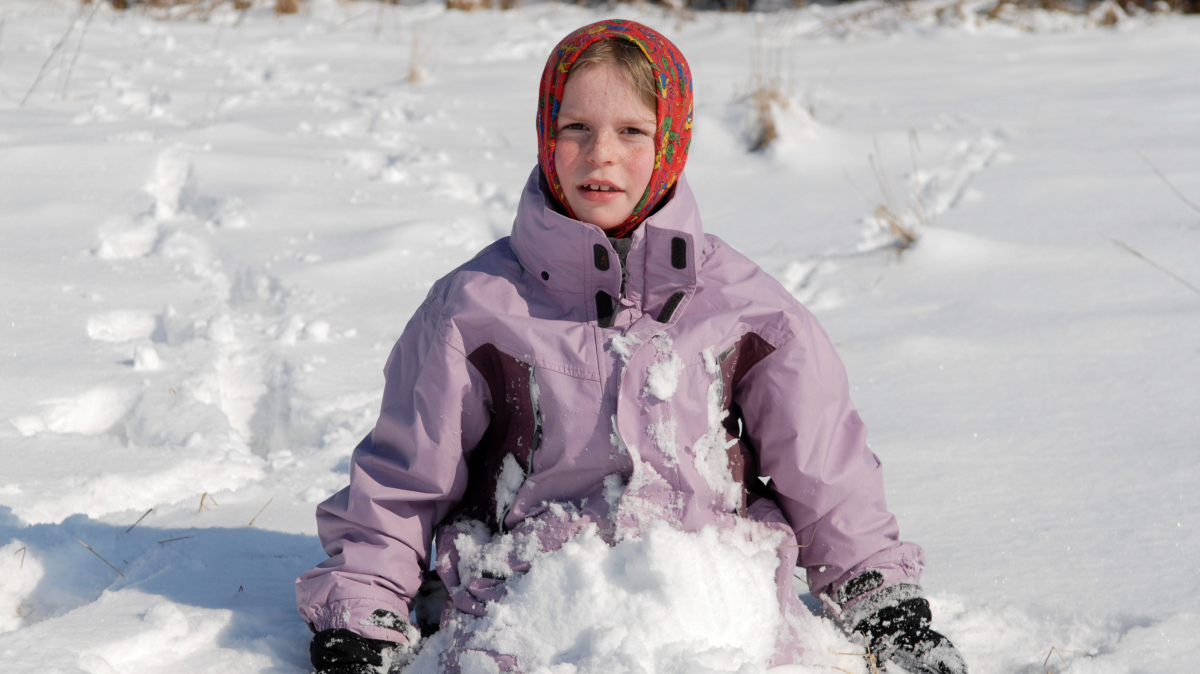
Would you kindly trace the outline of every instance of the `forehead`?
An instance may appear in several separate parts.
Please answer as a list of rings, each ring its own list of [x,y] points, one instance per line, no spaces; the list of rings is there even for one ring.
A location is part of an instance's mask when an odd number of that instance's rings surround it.
[[[575,115],[609,113],[654,120],[657,114],[646,105],[631,82],[617,66],[606,63],[594,63],[572,71],[568,77],[564,90],[559,114]]]

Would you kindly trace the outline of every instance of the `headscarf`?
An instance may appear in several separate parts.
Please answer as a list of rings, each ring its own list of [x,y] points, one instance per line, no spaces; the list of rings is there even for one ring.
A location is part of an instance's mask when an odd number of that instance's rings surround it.
[[[537,122],[540,166],[552,193],[569,217],[574,218],[555,168],[556,122],[568,75],[576,59],[588,47],[605,38],[627,39],[637,45],[650,61],[657,85],[657,98],[654,169],[645,193],[624,222],[608,235],[619,239],[633,231],[675,185],[684,167],[690,144],[692,128],[692,80],[688,64],[675,45],[653,29],[632,21],[605,20],[582,27],[565,37],[550,55],[541,78]]]

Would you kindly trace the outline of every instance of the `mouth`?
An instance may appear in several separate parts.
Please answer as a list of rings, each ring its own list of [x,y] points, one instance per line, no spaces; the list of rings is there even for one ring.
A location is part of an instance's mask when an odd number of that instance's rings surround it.
[[[626,193],[623,189],[606,180],[589,180],[577,185],[577,192],[584,201],[591,202],[597,205],[605,204],[619,200]]]
[[[606,193],[621,192],[624,191],[608,183],[586,183],[579,186],[580,190],[585,192],[600,193]]]

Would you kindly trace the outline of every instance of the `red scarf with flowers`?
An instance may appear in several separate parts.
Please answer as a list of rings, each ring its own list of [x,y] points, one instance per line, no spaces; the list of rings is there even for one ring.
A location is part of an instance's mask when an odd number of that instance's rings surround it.
[[[654,168],[646,191],[627,219],[607,235],[618,238],[626,236],[636,228],[676,183],[685,165],[692,133],[692,80],[688,64],[677,48],[661,34],[639,23],[622,20],[607,20],[585,26],[566,36],[550,55],[541,78],[537,121],[540,167],[553,194],[568,216],[574,218],[555,168],[555,132],[557,116],[569,72],[580,54],[597,41],[607,38],[627,39],[637,45],[650,61],[658,87],[655,142],[656,154]]]

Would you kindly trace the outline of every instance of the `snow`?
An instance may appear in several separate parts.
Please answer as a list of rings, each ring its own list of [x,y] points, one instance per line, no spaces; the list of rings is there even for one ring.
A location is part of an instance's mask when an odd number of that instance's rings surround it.
[[[637,334],[629,333],[621,335],[615,335],[609,339],[608,348],[610,351],[616,353],[621,356],[624,362],[627,363],[637,348],[642,342],[641,338]]]
[[[720,371],[720,365],[714,351],[714,346],[703,349],[701,354],[705,369],[706,372],[711,375],[717,375]]]
[[[609,512],[616,512],[621,496],[625,489],[625,485],[621,475],[617,473],[606,475],[603,482],[604,488],[603,493],[603,497],[609,508]]]
[[[659,521],[644,536],[608,546],[593,524],[559,550],[540,558],[525,575],[509,582],[507,596],[490,606],[487,617],[468,621],[469,648],[522,655],[529,671],[591,673],[612,672],[762,672],[774,648],[780,613],[775,593],[774,576],[778,538],[763,539],[758,545],[734,542],[741,532],[723,538],[711,527],[695,535],[680,533]],[[420,655],[412,672],[436,672],[436,646]]]
[[[723,379],[718,375],[709,386],[706,397],[708,426],[705,433],[693,443],[693,450],[697,472],[703,477],[716,494],[721,496],[724,507],[731,512],[741,500],[742,487],[734,481],[727,450],[737,443],[737,438],[730,439],[723,424],[730,412],[722,407],[723,395]],[[715,363],[709,350],[705,361]],[[719,372],[718,367],[712,367],[713,372]]]
[[[118,14],[100,4],[77,53],[86,15],[64,0],[3,0],[0,4],[0,327],[0,654],[9,672],[307,672],[307,629],[294,613],[292,579],[325,557],[315,538],[314,505],[347,483],[349,454],[379,413],[382,363],[433,281],[506,232],[535,157],[533,119],[538,76],[550,47],[572,28],[613,13],[649,22],[679,44],[696,73],[695,135],[687,171],[707,228],[761,265],[818,316],[848,366],[852,393],[887,471],[888,499],[906,538],[924,545],[935,626],[959,644],[974,674],[1038,670],[1054,646],[1049,671],[1132,673],[1176,669],[1198,649],[1200,525],[1200,296],[1115,242],[1200,285],[1200,216],[1171,190],[1200,202],[1197,18],[1157,15],[1076,17],[1008,8],[995,20],[979,19],[977,3],[861,3],[754,14],[670,14],[652,5],[593,9],[537,3],[510,11],[446,12],[439,3],[383,6],[314,0],[306,13],[277,19],[266,3],[241,16],[223,5],[207,20],[158,20],[156,9]],[[692,598],[633,591],[667,560],[719,558],[732,569],[752,569],[755,557],[653,529],[612,549],[585,538],[511,597],[506,620],[546,620],[547,587],[576,599],[602,589],[614,613],[589,615],[574,634],[610,635],[571,655],[581,671],[616,653],[666,659],[680,647],[663,630],[639,645],[619,632],[638,609],[696,631],[705,619],[693,599],[728,617],[758,610],[729,598],[732,579],[715,579],[714,594]],[[721,672],[756,666],[761,643],[729,619],[684,652]],[[829,622],[812,616],[803,671],[863,670]],[[779,81],[776,144],[749,154],[756,59],[763,79]],[[550,659],[571,635],[554,630],[544,643],[499,627],[485,634]],[[666,355],[654,400],[674,394]],[[895,222],[919,238],[900,253]],[[605,487],[611,503],[623,487],[618,477]],[[46,60],[74,20],[63,50]],[[47,74],[21,105],[44,63]],[[657,476],[632,475],[630,490]],[[624,357],[639,344],[611,344]]]
[[[678,462],[678,449],[676,443],[676,424],[674,418],[668,418],[649,425],[647,431],[655,446],[666,455],[669,466]]]
[[[146,312],[126,311],[118,310],[90,317],[87,322],[87,333],[89,338],[99,341],[121,343],[150,337],[157,325],[156,317]]]
[[[500,474],[497,483],[495,496],[496,510],[495,514],[497,522],[502,522],[513,504],[517,493],[520,489],[525,480],[525,473],[514,455],[510,453],[504,457]]]
[[[478,520],[458,523],[460,532],[456,538],[455,545],[459,554],[458,571],[461,578],[473,578],[485,573],[498,578],[505,578],[512,574],[514,563],[530,562],[540,557],[543,551],[535,532],[508,533],[492,537],[485,526]]]
[[[646,379],[645,393],[661,401],[669,401],[676,392],[683,367],[683,362],[681,358],[673,349],[672,340],[663,333],[654,336],[651,340],[656,348],[657,360],[649,366]]]

